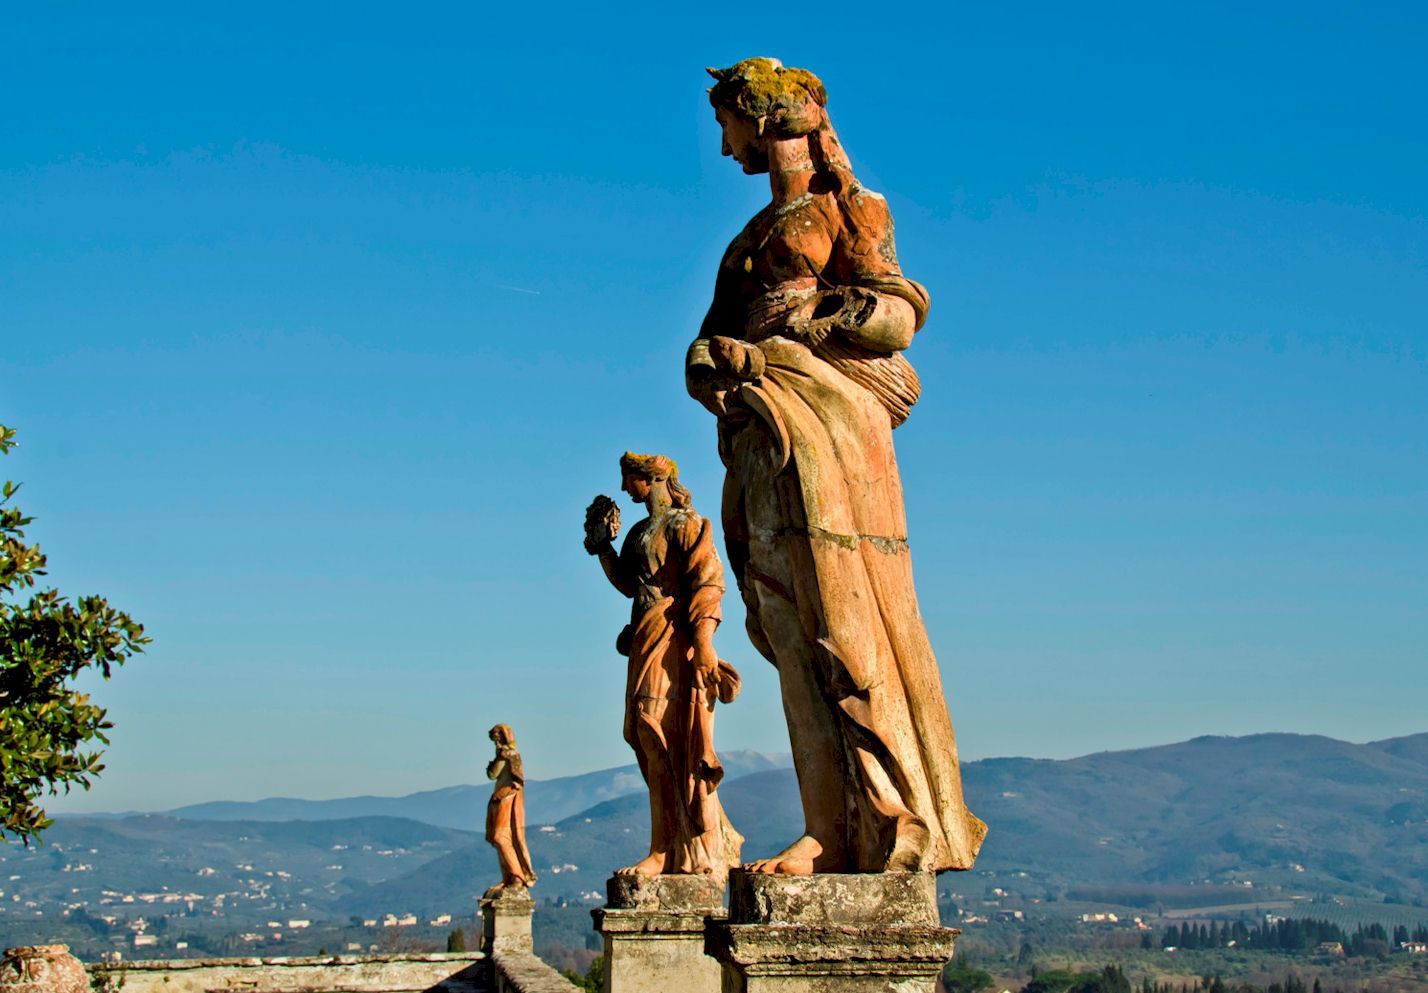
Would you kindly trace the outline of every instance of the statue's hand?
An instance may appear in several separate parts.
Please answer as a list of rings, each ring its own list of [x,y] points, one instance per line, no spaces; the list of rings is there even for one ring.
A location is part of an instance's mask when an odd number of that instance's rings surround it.
[[[860,287],[847,286],[816,293],[807,298],[789,314],[784,332],[786,336],[811,347],[819,345],[836,331],[844,331],[861,326],[876,303],[876,295]]]
[[[718,659],[711,642],[695,643],[693,650],[693,664],[697,675],[704,681],[717,677]]]
[[[765,369],[765,359],[763,353],[755,346],[731,337],[715,336],[708,340],[708,353],[716,369],[742,381],[748,381],[756,379],[762,375]]]

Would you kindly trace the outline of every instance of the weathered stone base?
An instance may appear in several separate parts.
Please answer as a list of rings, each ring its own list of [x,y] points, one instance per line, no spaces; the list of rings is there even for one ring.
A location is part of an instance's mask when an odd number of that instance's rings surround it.
[[[603,935],[607,976],[605,993],[721,993],[721,971],[718,963],[704,954],[706,922],[724,917],[722,878],[692,875],[669,875],[654,877],[614,876],[607,881],[607,906],[592,911],[596,929]]]
[[[722,993],[933,993],[939,972],[950,959],[959,930],[940,927],[936,906],[935,878],[931,873],[823,874],[801,877],[752,874],[737,870],[730,874],[730,907],[727,921],[711,922],[706,935],[706,951],[722,965]]]
[[[488,961],[479,953],[308,956],[304,957],[155,960],[127,961],[108,967],[90,965],[91,977],[104,971],[116,987],[122,983],[122,993],[204,993],[215,990],[258,990],[276,993],[323,990],[359,990],[370,993],[482,993],[490,988],[487,982]]]
[[[534,955],[532,939],[533,900],[525,888],[513,888],[486,895],[479,902],[483,918],[482,951],[488,955],[490,964],[488,987],[493,993],[579,993],[578,989],[555,970]]]
[[[480,898],[479,903],[483,923],[481,950],[488,955],[504,950],[532,952],[532,922],[534,902],[525,888],[511,888]]]

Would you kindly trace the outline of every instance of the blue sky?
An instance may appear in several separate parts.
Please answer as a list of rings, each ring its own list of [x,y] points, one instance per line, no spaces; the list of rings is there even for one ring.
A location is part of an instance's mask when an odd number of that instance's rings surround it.
[[[1428,74],[1421,55],[1428,15],[1420,4],[950,5],[922,9],[714,7],[248,5],[61,6],[6,13],[0,26],[0,421],[19,428],[22,448],[5,460],[63,591],[102,592],[149,625],[155,645],[96,693],[117,723],[107,772],[91,793],[55,801],[54,810],[156,809],[204,799],[399,793],[477,779],[492,722],[513,723],[537,779],[629,762],[620,734],[623,663],[611,647],[628,609],[579,546],[584,505],[618,486],[616,459],[625,448],[673,454],[702,511],[716,517],[721,478],[710,418],[682,392],[681,354],[703,315],[722,248],[769,194],[721,156],[701,69],[764,53],[819,72],[860,179],[891,199],[905,271],[931,289],[933,314],[909,354],[924,379],[924,399],[898,434],[921,605],[940,658],[963,756],[1063,756],[1219,733],[1289,730],[1368,740],[1428,730],[1419,691],[1428,658]],[[748,646],[735,599],[716,644],[746,675],[745,695],[719,715],[722,748],[787,749],[773,672]]]

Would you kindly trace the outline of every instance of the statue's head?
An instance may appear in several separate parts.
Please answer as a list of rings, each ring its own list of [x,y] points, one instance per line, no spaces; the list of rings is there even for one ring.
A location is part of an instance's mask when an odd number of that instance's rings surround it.
[[[511,747],[516,744],[513,731],[508,724],[500,723],[490,729],[488,736],[493,743],[500,747]]]
[[[817,177],[811,188],[817,191],[840,191],[852,182],[852,169],[826,114],[827,92],[818,77],[806,69],[784,67],[776,58],[759,57],[746,59],[726,69],[706,69],[716,82],[707,92],[723,132],[723,152],[738,161],[748,175],[770,171],[768,139],[781,140],[806,138]]]
[[[690,492],[678,483],[678,467],[674,460],[664,455],[635,453],[628,451],[620,459],[622,489],[638,502],[645,502],[653,488],[661,485],[667,488],[672,504],[677,507],[687,507],[690,503]]]
[[[822,123],[827,102],[826,90],[817,76],[805,69],[785,67],[777,58],[756,57],[741,61],[726,69],[709,68],[705,70],[717,81],[708,91],[711,104],[716,111],[740,117],[754,124],[760,133],[770,133],[779,138],[791,138],[809,134]]]

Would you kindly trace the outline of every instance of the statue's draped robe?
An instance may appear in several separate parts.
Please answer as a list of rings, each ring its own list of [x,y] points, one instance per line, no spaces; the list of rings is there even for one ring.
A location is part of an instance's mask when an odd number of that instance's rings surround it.
[[[622,633],[618,647],[628,658],[624,736],[636,753],[642,773],[652,792],[668,786],[674,809],[667,812],[672,873],[723,872],[737,859],[741,839],[728,823],[715,789],[725,773],[713,746],[713,696],[696,676],[693,663],[692,632],[695,624],[706,619],[719,623],[724,586],[722,565],[713,543],[710,522],[689,508],[672,508],[637,523],[626,536],[613,578],[619,588],[634,599],[631,625]],[[662,718],[656,719],[642,700],[668,700]]]
[[[719,422],[720,453],[727,467],[723,512],[726,548],[747,608],[747,631],[758,650],[778,667],[806,810],[810,791],[844,790],[843,838],[818,840],[840,850],[831,872],[971,868],[987,828],[964,805],[954,737],[935,658],[917,604],[907,543],[903,496],[890,431],[905,418],[919,391],[916,375],[901,354],[872,352],[838,333],[810,346],[767,331],[767,316],[755,317],[781,289],[859,287],[910,302],[920,327],[928,306],[925,290],[901,276],[893,248],[891,220],[882,197],[855,187],[843,196],[809,195],[757,214],[726,252],[700,338],[722,335],[753,344],[763,353],[762,372],[745,382],[726,381],[728,412]]]
[[[523,885],[535,877],[526,843],[524,801],[524,782],[521,759],[515,748],[500,748],[497,758],[488,765],[487,775],[496,782],[488,804],[485,834],[486,840],[496,848],[504,885]]]

